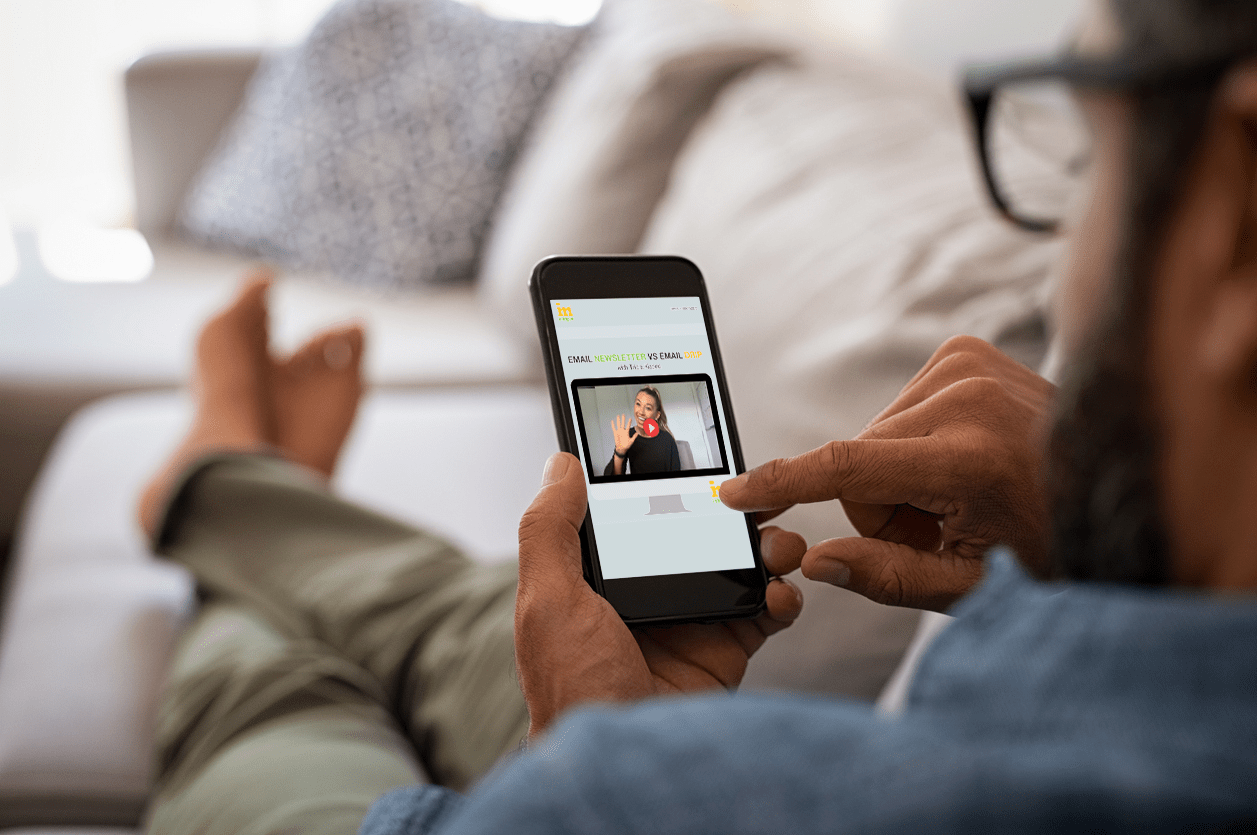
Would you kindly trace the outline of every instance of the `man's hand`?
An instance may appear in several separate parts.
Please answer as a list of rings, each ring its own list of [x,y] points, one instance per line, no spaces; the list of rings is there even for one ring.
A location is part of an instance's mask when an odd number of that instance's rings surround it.
[[[1032,569],[1046,569],[1046,515],[1041,478],[1047,411],[1056,388],[984,341],[960,336],[946,342],[892,403],[854,441],[836,441],[795,458],[774,460],[722,485],[720,500],[730,508],[761,512],[768,519],[794,504],[839,499],[862,537],[831,539],[812,546],[801,561],[804,576],[846,587],[876,601],[896,605],[943,610],[981,580],[982,557],[991,545],[1009,544]]]
[[[770,635],[792,624],[802,609],[802,593],[790,582],[776,578],[768,584],[766,612],[757,619],[710,625],[696,624],[632,631],[604,598],[596,594],[583,579],[578,531],[586,513],[586,492],[581,466],[575,457],[559,452],[547,462],[542,488],[520,523],[520,572],[515,621],[516,658],[520,682],[531,716],[530,739],[543,731],[561,712],[577,704],[589,702],[627,702],[658,695],[735,687],[741,680],[749,658]],[[806,547],[801,537],[771,527],[762,531],[762,549],[770,574],[779,566],[797,567]]]

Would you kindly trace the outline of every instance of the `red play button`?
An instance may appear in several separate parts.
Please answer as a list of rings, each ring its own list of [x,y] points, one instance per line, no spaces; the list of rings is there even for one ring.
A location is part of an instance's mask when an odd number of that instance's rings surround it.
[[[659,434],[659,425],[654,419],[646,419],[643,423],[643,432],[645,436],[653,438]]]

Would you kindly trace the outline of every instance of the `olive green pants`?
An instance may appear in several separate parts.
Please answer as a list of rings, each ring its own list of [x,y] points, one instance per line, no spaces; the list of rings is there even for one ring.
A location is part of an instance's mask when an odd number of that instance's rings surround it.
[[[160,554],[187,567],[196,578],[201,604],[195,620],[181,639],[159,710],[156,792],[148,814],[148,831],[160,833],[354,833],[371,802],[388,790],[426,780],[465,789],[526,735],[527,715],[515,675],[512,632],[516,566],[478,566],[441,539],[337,499],[306,470],[260,454],[209,459],[191,470],[168,509],[157,546]]]

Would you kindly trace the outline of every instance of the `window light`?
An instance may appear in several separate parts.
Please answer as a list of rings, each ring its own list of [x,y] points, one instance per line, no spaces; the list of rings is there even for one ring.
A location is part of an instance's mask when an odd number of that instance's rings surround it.
[[[470,5],[474,6],[495,17],[506,19],[549,22],[565,25],[578,25],[586,23],[593,19],[602,4],[602,0],[462,0]]]
[[[38,249],[41,261],[48,273],[64,281],[81,283],[118,282],[138,282],[147,277],[153,269],[153,255],[144,237],[134,229],[111,229],[96,227],[79,221],[63,220],[43,226],[38,233]]]

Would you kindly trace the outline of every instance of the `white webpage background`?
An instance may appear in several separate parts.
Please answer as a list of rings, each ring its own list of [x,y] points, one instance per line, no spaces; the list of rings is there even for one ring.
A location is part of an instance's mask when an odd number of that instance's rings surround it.
[[[754,566],[744,515],[726,508],[713,496],[712,488],[733,475],[724,404],[728,401],[716,377],[699,297],[596,299],[554,301],[550,311],[556,327],[561,366],[575,425],[580,426],[571,387],[572,380],[620,377],[630,378],[703,373],[712,380],[725,458],[732,470],[726,475],[595,484],[587,485],[603,579],[750,568]],[[648,515],[650,496],[680,495],[687,513]],[[680,354],[682,358],[662,359],[663,354]],[[606,462],[592,462],[597,473]]]

